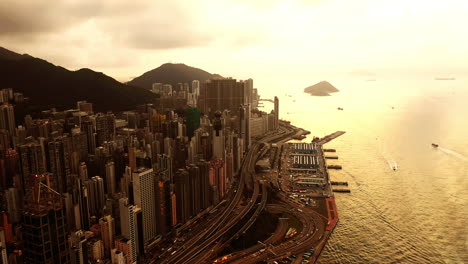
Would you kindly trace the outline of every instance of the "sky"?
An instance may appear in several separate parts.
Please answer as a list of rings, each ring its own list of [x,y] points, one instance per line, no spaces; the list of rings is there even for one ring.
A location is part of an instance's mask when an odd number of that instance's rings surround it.
[[[298,85],[311,85],[314,80],[330,74],[368,77],[386,74],[416,74],[446,76],[468,74],[468,1],[460,0],[432,1],[408,0],[246,0],[99,0],[0,0],[0,46],[21,53],[27,53],[72,70],[87,68],[106,73],[120,81],[125,82],[167,62],[182,63],[226,76],[242,79],[253,78],[258,85],[266,86],[294,79]]]

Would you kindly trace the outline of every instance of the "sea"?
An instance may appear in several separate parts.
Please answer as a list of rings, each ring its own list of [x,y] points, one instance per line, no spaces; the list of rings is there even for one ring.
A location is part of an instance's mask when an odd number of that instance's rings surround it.
[[[313,136],[321,137],[339,130],[346,131],[344,135],[328,143],[325,147],[336,149],[339,160],[328,160],[329,164],[342,164],[343,170],[330,170],[331,180],[348,182],[351,193],[336,193],[335,197],[340,220],[319,259],[318,264],[351,263],[468,263],[468,77],[451,80],[436,80],[432,77],[409,78],[387,77],[370,79],[355,76],[351,77],[328,77],[328,81],[341,91],[330,96],[318,97],[303,93],[303,87],[292,87],[285,84],[278,87],[258,89],[263,98],[280,97],[280,118],[291,121],[293,125],[307,129],[312,133],[304,141],[310,141]],[[271,109],[268,102],[264,102],[265,109]],[[435,148],[432,143],[440,145]]]

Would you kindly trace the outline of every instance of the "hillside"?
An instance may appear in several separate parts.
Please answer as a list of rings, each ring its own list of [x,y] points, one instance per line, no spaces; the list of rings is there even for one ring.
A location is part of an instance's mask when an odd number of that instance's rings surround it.
[[[86,100],[93,103],[95,111],[120,110],[130,109],[139,104],[152,101],[155,96],[154,94],[144,89],[123,84],[104,74],[87,69],[83,69],[76,71],[70,71],[62,67],[56,66],[44,60],[25,55],[20,55],[10,51],[3,49],[0,53],[0,88],[5,88],[10,87],[30,98],[30,102],[37,109],[42,109],[50,107],[56,107],[60,109],[75,107],[77,100]]]
[[[26,58],[30,58],[30,56],[26,54],[24,54],[22,55],[9,50],[2,47],[0,47],[0,59],[17,60]]]
[[[330,96],[330,93],[339,92],[339,90],[328,82],[326,81],[322,81],[318,83],[308,87],[304,89],[304,92],[308,93],[314,96]]]
[[[217,74],[212,74],[203,70],[185,65],[186,64],[178,64],[166,63],[159,67],[145,73],[129,82],[128,84],[145,88],[146,89],[151,89],[153,83],[159,83],[170,84],[174,86],[178,83],[190,83],[194,80],[204,81],[210,79],[218,79],[223,77]]]

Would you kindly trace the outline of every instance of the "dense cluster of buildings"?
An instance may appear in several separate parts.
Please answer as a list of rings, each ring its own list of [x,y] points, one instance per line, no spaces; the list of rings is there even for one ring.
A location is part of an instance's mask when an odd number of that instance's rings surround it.
[[[161,95],[155,103],[137,106],[135,110],[118,113],[94,113],[92,103],[84,101],[77,102],[76,108],[63,111],[51,110],[43,111],[33,118],[29,115],[22,120],[15,120],[15,104],[25,99],[9,88],[0,91],[0,257],[0,263],[111,263],[126,264],[137,263],[157,241],[171,236],[176,228],[206,209],[220,202],[228,191],[240,168],[241,161],[253,138],[278,127],[278,101],[275,97],[275,110],[268,114],[256,110],[259,98],[252,80],[221,79],[179,85],[174,89],[170,85],[154,83],[152,91]]]

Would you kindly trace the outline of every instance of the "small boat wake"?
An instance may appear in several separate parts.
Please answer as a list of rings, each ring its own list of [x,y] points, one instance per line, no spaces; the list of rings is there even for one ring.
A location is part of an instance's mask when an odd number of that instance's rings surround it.
[[[398,167],[397,163],[393,160],[387,160],[387,162],[390,168],[391,169],[395,171],[399,168]]]
[[[438,149],[445,153],[455,157],[459,159],[464,161],[468,161],[468,157],[464,156],[464,155],[452,150],[444,148],[439,146]]]

